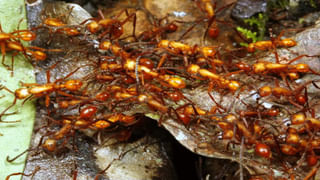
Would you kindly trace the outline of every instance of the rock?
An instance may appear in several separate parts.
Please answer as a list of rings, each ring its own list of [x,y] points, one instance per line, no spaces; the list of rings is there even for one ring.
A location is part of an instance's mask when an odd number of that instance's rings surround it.
[[[267,1],[265,0],[238,0],[232,10],[232,14],[231,15],[235,18],[244,19],[249,18],[254,15],[258,13],[265,13],[267,10]]]

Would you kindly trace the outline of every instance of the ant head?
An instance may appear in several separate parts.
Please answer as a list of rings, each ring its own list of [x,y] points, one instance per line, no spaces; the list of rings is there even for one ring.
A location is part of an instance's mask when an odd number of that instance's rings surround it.
[[[256,143],[255,149],[255,153],[258,155],[268,159],[270,159],[272,156],[271,150],[269,146],[265,144],[261,143]]]
[[[71,91],[75,91],[80,89],[81,88],[83,83],[81,82],[83,81],[77,80],[68,80],[67,82],[66,80],[65,87],[65,88]]]
[[[29,88],[19,88],[21,89],[17,89],[15,92],[15,95],[17,99],[24,99],[31,95],[28,89]]]
[[[57,141],[54,139],[49,138],[47,139],[46,139],[42,145],[42,146],[44,149],[45,150],[49,152],[54,152],[56,150],[57,146]]]
[[[171,33],[176,31],[178,28],[178,26],[173,23],[171,23],[167,26],[166,31],[167,33]]]

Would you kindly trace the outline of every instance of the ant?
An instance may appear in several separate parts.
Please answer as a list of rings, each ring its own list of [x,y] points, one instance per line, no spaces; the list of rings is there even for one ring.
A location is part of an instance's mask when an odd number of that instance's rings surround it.
[[[68,36],[75,36],[80,35],[80,33],[77,28],[72,27],[68,27],[68,25],[61,20],[62,19],[50,17],[43,20],[43,24],[38,27],[32,29],[37,29],[45,27],[45,28],[49,28],[50,34],[52,33],[50,32],[55,32],[65,34]],[[73,7],[68,11],[69,15],[70,15],[74,7]],[[61,16],[63,16],[62,14]]]
[[[202,20],[199,20],[184,33],[183,34],[179,39],[179,41],[183,39],[184,36],[189,32],[198,24],[201,22],[206,21],[208,22],[203,38],[203,40],[205,40],[208,34],[210,38],[217,38],[220,32],[217,22],[222,23],[227,25],[232,26],[231,23],[219,20],[216,17],[219,12],[226,8],[228,8],[234,4],[235,3],[231,3],[224,6],[216,10],[217,2],[212,3],[211,0],[195,0],[195,2],[198,7],[201,11],[206,13],[207,17]]]
[[[204,39],[206,38],[207,34],[212,38],[216,38],[219,35],[220,31],[217,22],[226,24],[230,24],[223,21],[216,19],[217,14],[221,11],[226,8],[228,8],[234,4],[235,3],[231,3],[224,6],[216,10],[217,2],[212,3],[211,0],[196,0],[197,6],[202,10],[200,11],[205,11],[205,12],[207,15],[208,21],[208,25],[204,35]]]
[[[171,53],[177,55],[185,55],[194,56],[198,54],[198,53],[202,55],[205,58],[212,58],[216,55],[217,51],[217,47],[215,46],[209,46],[199,47],[195,46],[193,47],[189,45],[185,44],[182,43],[177,41],[161,40],[156,47],[165,49]]]
[[[126,9],[122,11],[115,17],[110,19],[109,18],[105,18],[101,10],[98,10],[99,14],[101,18],[100,20],[90,19],[86,20],[80,24],[83,24],[91,20],[86,26],[89,32],[93,34],[99,32],[101,29],[102,31],[98,38],[100,39],[104,37],[105,37],[106,34],[109,34],[109,39],[118,39],[123,33],[123,25],[131,18],[133,18],[133,26],[134,26],[132,35],[135,37],[136,16],[136,14],[135,13],[129,14],[127,9]],[[116,18],[120,16],[124,11],[127,16],[127,18],[123,21],[122,22],[117,19]]]
[[[230,75],[239,73],[244,72],[247,74],[273,74],[280,75],[281,78],[286,82],[287,86],[291,89],[290,85],[287,79],[287,75],[291,80],[295,80],[299,78],[299,74],[302,73],[310,73],[318,75],[320,75],[320,73],[315,71],[308,66],[310,65],[304,63],[292,64],[294,62],[305,56],[310,57],[307,55],[301,55],[291,60],[286,64],[268,62],[264,61],[259,61],[251,65],[251,66],[246,63],[242,62],[236,63],[235,66],[240,69],[239,71],[231,72],[226,75],[226,76],[230,76]]]
[[[171,33],[176,31],[178,27],[177,25],[173,23],[170,23],[162,27],[158,27],[154,29],[149,31],[145,31],[140,34],[138,38],[139,39],[141,39],[143,41],[149,41],[154,38],[159,34],[164,33],[162,32]]]
[[[63,79],[59,79],[52,83],[50,83],[50,70],[55,67],[57,63],[48,69],[47,74],[47,79],[48,83],[47,84],[27,83],[22,83],[22,88],[17,89],[13,92],[7,88],[2,88],[5,90],[14,95],[15,97],[11,105],[4,109],[0,114],[0,118],[11,108],[15,105],[17,100],[20,99],[20,100],[24,99],[23,104],[29,99],[34,96],[35,97],[45,97],[45,105],[48,109],[50,103],[50,99],[49,95],[53,92],[58,92],[66,96],[73,96],[69,94],[62,91],[63,90],[74,91],[72,92],[80,90],[83,84],[84,83],[80,80],[76,79],[64,80],[69,77],[73,74],[80,69],[80,67],[75,69],[75,70],[70,73],[65,77]]]
[[[290,38],[281,39],[281,38],[287,30],[284,30],[280,32],[280,34],[275,38],[270,39],[272,40],[259,41],[252,43],[249,44],[247,48],[247,51],[251,53],[255,52],[257,50],[265,51],[266,50],[276,49],[278,47],[287,47],[285,48],[293,47],[297,45],[297,43],[294,39]],[[278,62],[278,59],[277,60]]]
[[[174,113],[175,112],[178,119],[186,126],[190,125],[191,120],[192,116],[202,116],[208,114],[206,111],[192,104],[193,103],[189,100],[187,100],[191,103],[188,103],[179,107],[176,109],[174,109]],[[199,119],[198,120],[199,122]]]
[[[259,88],[258,93],[260,97],[264,97],[268,96],[272,94],[274,96],[278,98],[282,96],[288,97],[288,101],[293,105],[299,108],[301,108],[301,104],[302,106],[306,105],[308,109],[308,99],[307,86],[312,83],[313,84],[318,80],[310,80],[312,81],[308,81],[298,86],[293,90],[281,87],[278,86],[273,88],[273,87],[266,85]],[[305,89],[304,94],[302,93],[303,89]]]
[[[162,20],[166,19],[167,17],[167,16],[159,20],[158,24],[157,26],[155,22],[155,27],[151,30],[145,31],[140,34],[138,38],[139,39],[141,39],[143,41],[149,41],[153,39],[157,38],[157,37],[162,35],[162,33],[172,33],[176,31],[177,31],[178,27],[175,23],[175,22],[182,23],[179,21],[175,20],[174,22],[168,23],[163,26],[160,26]]]
[[[187,69],[187,72],[191,74],[191,75],[195,75],[198,74],[202,77],[207,78],[218,83],[218,86],[221,88],[226,88],[232,91],[233,92],[235,92],[240,86],[239,82],[232,80],[231,81],[226,79],[225,79],[217,74],[214,73],[206,69],[203,69],[199,67],[201,66],[194,64],[190,64]]]
[[[41,48],[33,46],[28,47],[24,47],[20,41],[19,40],[27,41],[31,41],[35,40],[36,36],[36,34],[31,31],[27,30],[19,30],[9,33],[3,33],[2,29],[0,24],[0,43],[2,58],[2,64],[10,70],[11,70],[11,76],[13,76],[14,57],[18,52],[22,52],[23,53],[25,57],[31,56],[32,57],[37,61],[41,61],[46,59],[47,55],[43,52],[46,51],[50,51],[61,52],[61,50],[54,49],[50,50],[48,50]],[[12,56],[12,58],[11,67],[10,67],[4,63],[6,54],[7,51],[15,51]]]
[[[153,70],[153,66],[152,61],[144,58],[140,58],[143,56],[138,56],[136,60],[132,59],[129,54],[120,47],[118,45],[114,45],[109,41],[103,41],[100,45],[100,49],[103,50],[111,50],[117,57],[117,55],[121,56],[124,60],[123,67],[121,65],[115,66],[111,66],[109,65],[113,65],[107,62],[104,62],[104,63],[100,65],[101,69],[108,69],[112,70],[113,67],[120,69],[122,68],[127,71],[135,71],[135,75],[137,80],[139,78],[137,74],[139,71],[139,73],[143,73],[144,76],[149,76],[163,81],[167,83],[168,83],[169,88],[170,87],[181,89],[186,87],[185,83],[182,79],[177,77],[173,77],[169,75],[162,75],[157,72]],[[141,59],[142,61],[141,65],[138,65],[140,61]]]
[[[6,65],[4,61],[5,61],[6,52],[12,50],[18,51],[19,52],[23,52],[25,55],[25,50],[24,46],[20,43],[19,39],[25,41],[31,41],[35,39],[36,37],[36,36],[33,32],[26,30],[19,30],[9,33],[4,33],[0,24],[0,43],[2,58],[2,64],[9,69],[10,69],[8,65]],[[13,58],[14,54],[12,57],[12,62],[13,60]],[[14,34],[19,33],[16,35]],[[11,71],[13,68],[12,66]]]
[[[272,38],[271,36],[271,40],[266,40],[254,42],[249,44],[247,48],[248,53],[252,53],[256,51],[257,50],[263,51],[270,50],[274,50],[275,57],[276,59],[276,63],[280,63],[280,62],[277,51],[275,50],[279,47],[289,48],[297,45],[297,43],[294,39],[290,38],[280,39],[287,30],[284,30],[280,32],[280,33],[276,38]],[[292,31],[293,30],[289,30],[290,31]],[[270,33],[271,35],[271,32]]]

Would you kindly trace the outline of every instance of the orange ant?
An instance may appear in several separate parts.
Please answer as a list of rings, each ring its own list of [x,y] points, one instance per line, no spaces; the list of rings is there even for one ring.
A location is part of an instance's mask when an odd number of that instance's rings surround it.
[[[32,46],[30,47],[24,47],[18,40],[17,42],[14,38],[8,39],[4,38],[2,39],[4,40],[0,39],[0,43],[2,56],[2,64],[13,72],[12,73],[11,75],[13,75],[14,57],[18,52],[22,52],[23,53],[25,57],[31,56],[32,57],[37,61],[41,61],[46,59],[46,54],[42,51],[48,51],[61,52],[61,50],[55,49],[48,50],[41,48]],[[9,34],[13,34],[19,32],[23,32],[24,35],[21,34],[17,37],[21,37],[22,40],[27,41],[31,41],[35,39],[35,35],[30,31],[26,30],[19,30],[21,31],[16,31]],[[10,69],[4,62],[6,53],[6,52],[11,50],[16,51],[12,56],[11,65]],[[1,26],[0,27],[0,31],[2,31]],[[7,33],[2,33],[2,34],[6,34]],[[1,32],[0,35],[1,36]]]
[[[86,27],[90,33],[96,33],[102,29],[102,33],[99,35],[99,39],[104,37],[107,34],[109,34],[109,39],[118,39],[123,33],[123,25],[131,18],[133,18],[133,26],[134,26],[132,35],[135,37],[136,16],[136,14],[134,13],[130,14],[130,16],[128,12],[126,8],[125,10],[121,11],[115,18],[108,19],[110,18],[105,18],[101,10],[98,10],[99,14],[101,17],[101,19],[97,21],[98,20],[90,19],[84,21],[81,24],[87,23],[86,22],[92,20],[86,26]],[[116,19],[116,18],[120,16],[124,11],[128,17],[123,21],[122,22]]]
[[[255,52],[257,50],[265,51],[268,50],[274,50],[275,57],[276,59],[276,63],[278,63],[280,62],[276,48],[281,47],[288,48],[293,47],[297,45],[297,43],[294,39],[290,38],[281,39],[281,38],[285,32],[285,30],[284,30],[280,32],[280,34],[275,38],[271,38],[271,40],[258,41],[253,43],[250,43],[247,48],[247,51],[251,53]]]
[[[217,51],[217,47],[215,46],[209,46],[199,47],[195,46],[193,47],[189,45],[185,44],[182,43],[177,41],[161,40],[156,47],[165,49],[168,51],[176,55],[187,55],[194,56],[198,54],[198,53],[202,55],[205,58],[212,58],[216,55]]]
[[[17,99],[23,99],[28,100],[31,96],[40,97],[45,96],[46,98],[46,107],[48,107],[50,101],[49,94],[56,91],[60,91],[61,89],[65,89],[71,91],[76,91],[80,89],[83,83],[79,80],[68,80],[63,83],[58,83],[60,84],[55,83],[41,84],[21,84],[26,87],[20,88],[14,91],[13,93],[11,90],[7,91],[15,95],[15,99],[14,99],[13,103],[0,113],[0,116],[3,116],[6,112],[7,111],[16,104]],[[66,93],[60,92],[64,94]]]
[[[285,81],[288,87],[291,88],[289,83],[287,79],[287,75],[291,80],[295,80],[299,78],[299,74],[302,73],[310,73],[318,75],[320,75],[320,73],[317,72],[311,69],[308,64],[300,63],[296,64],[292,64],[293,62],[298,60],[302,57],[306,56],[309,57],[308,55],[301,55],[291,60],[286,64],[275,63],[263,61],[259,61],[255,63],[251,66],[243,62],[238,62],[235,66],[241,70],[233,72],[227,74],[226,76],[230,76],[230,75],[239,73],[244,72],[247,74],[268,74],[270,73],[278,75],[279,74],[281,78]]]
[[[214,68],[215,66],[215,61],[214,57],[218,54],[218,51],[216,46],[206,46],[202,47],[192,46],[176,41],[162,40],[158,43],[157,47],[160,49],[164,49],[170,53],[175,55],[178,56],[183,56],[184,64],[186,68],[189,64],[188,60],[188,56],[195,56],[200,55],[200,56],[199,60],[201,58],[209,61]],[[165,53],[160,59],[159,63],[158,64],[157,69],[159,69],[168,57],[169,56]]]
[[[242,72],[250,73],[251,72],[255,74],[261,74],[272,73],[272,72],[276,73],[280,72],[281,73],[285,73],[289,76],[291,77],[290,73],[306,73],[310,72],[314,74],[320,74],[309,68],[311,67],[306,64],[302,63],[292,65],[291,63],[306,55],[302,55],[297,58],[295,58],[288,63],[286,64],[275,63],[263,61],[260,61],[255,63],[251,66],[243,62],[240,62],[235,65],[241,70],[237,72],[232,72],[231,74]]]
[[[165,82],[171,87],[180,89],[186,87],[185,83],[182,79],[177,77],[173,77],[169,75],[162,75],[152,69],[153,65],[152,61],[144,58],[143,59],[141,55],[139,56],[138,56],[136,60],[129,58],[130,54],[125,51],[120,47],[117,45],[113,45],[111,42],[107,41],[103,41],[100,45],[100,49],[103,50],[110,50],[117,56],[121,56],[124,60],[123,67],[119,64],[114,64],[117,66],[114,66],[108,62],[104,62],[100,65],[101,69],[106,69],[112,70],[113,68],[122,69],[122,68],[127,71],[135,71],[134,77],[139,80],[138,73],[143,73],[144,76],[149,76],[155,78],[156,78]],[[140,66],[139,64],[141,59],[142,62]]]
[[[203,69],[199,67],[201,66],[194,64],[190,64],[186,71],[192,75],[196,75],[198,74],[202,77],[207,78],[214,81],[218,83],[218,86],[222,88],[226,88],[234,92],[240,87],[240,85],[237,81],[224,79],[224,78],[206,69]]]
[[[47,18],[43,21],[43,25],[33,29],[37,29],[42,27],[46,27],[50,28],[50,27],[54,28],[58,28],[53,32],[61,33],[65,34],[69,36],[76,36],[80,34],[80,33],[76,28],[68,27],[67,28],[67,24],[63,23],[62,20],[61,20],[57,18]],[[53,29],[50,29],[50,33],[52,30]],[[46,26],[43,26],[44,25]]]
[[[50,99],[49,95],[53,92],[58,92],[66,96],[71,96],[71,95],[62,91],[64,89],[70,91],[79,91],[83,84],[84,83],[80,80],[74,79],[62,81],[65,79],[69,77],[73,74],[80,69],[80,67],[70,73],[65,77],[63,79],[59,79],[52,83],[50,83],[50,69],[55,67],[58,64],[54,64],[47,72],[47,79],[48,83],[47,84],[27,83],[22,83],[23,87],[18,89],[14,92],[10,90],[7,88],[2,88],[5,90],[14,95],[15,97],[11,105],[4,109],[0,114],[0,118],[12,107],[15,105],[17,100],[20,99],[20,100],[24,99],[24,101],[22,104],[29,99],[34,96],[35,97],[41,97],[45,96],[45,106],[49,108]]]
[[[274,38],[271,40],[259,41],[252,43],[249,44],[247,48],[247,51],[251,53],[255,52],[257,50],[265,51],[266,50],[276,49],[278,47],[287,47],[285,48],[293,47],[297,45],[297,43],[294,39],[290,38],[281,39],[281,38],[285,32],[286,31],[282,31],[278,36],[279,37]],[[278,59],[277,60],[278,62]]]
[[[8,67],[4,62],[5,60],[6,52],[9,50],[14,50],[22,52],[25,52],[25,48],[24,47],[19,41],[20,40],[27,41],[31,41],[35,40],[36,36],[36,34],[31,31],[27,30],[19,30],[8,33],[3,32],[1,25],[0,26],[0,43],[2,58],[2,62],[3,66]],[[21,22],[20,20],[19,25]]]
[[[137,64],[135,60],[127,58],[123,66],[125,70],[130,71],[135,71],[141,73],[143,73],[143,75],[152,76],[150,77],[156,78],[167,83],[168,84],[164,84],[164,85],[175,88],[180,89],[182,89],[186,87],[185,81],[178,77],[174,77],[166,74],[164,75],[162,75],[157,72],[150,69],[146,66],[142,65],[136,66],[136,64]],[[135,75],[137,79],[138,78],[137,73]],[[136,59],[139,60],[141,56],[140,56]]]

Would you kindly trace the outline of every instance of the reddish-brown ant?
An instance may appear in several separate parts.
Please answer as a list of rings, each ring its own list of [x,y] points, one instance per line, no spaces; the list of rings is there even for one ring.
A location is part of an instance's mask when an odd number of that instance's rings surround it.
[[[219,20],[216,17],[217,13],[218,13],[224,9],[229,7],[233,5],[235,3],[231,3],[224,6],[216,10],[216,2],[212,3],[211,0],[195,0],[196,4],[199,8],[199,9],[207,14],[207,18],[205,18],[201,20],[199,20],[184,33],[183,34],[179,39],[179,41],[183,39],[184,36],[189,32],[198,24],[204,20],[208,20],[208,24],[206,30],[204,34],[203,39],[205,39],[208,34],[210,38],[217,38],[220,32],[217,22],[222,23],[227,25],[232,26],[231,23]]]
[[[201,10],[206,12],[208,20],[208,25],[206,31],[204,35],[204,40],[207,34],[212,38],[216,38],[219,35],[220,31],[217,22],[227,24],[229,25],[230,24],[223,21],[221,21],[216,18],[217,14],[218,13],[224,9],[229,7],[233,5],[235,3],[231,3],[226,5],[222,7],[217,10],[216,9],[217,2],[212,3],[211,0],[200,0],[196,0],[198,7],[200,7]]]
[[[168,33],[175,32],[177,30],[178,26],[172,22],[173,23],[166,24],[165,26],[161,27],[157,27],[151,30],[142,32],[139,36],[138,39],[141,39],[143,41],[151,41],[149,40],[156,38],[160,33],[160,35],[164,32]]]

